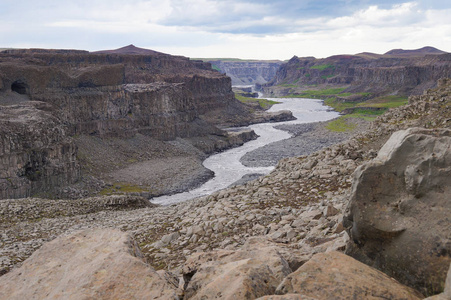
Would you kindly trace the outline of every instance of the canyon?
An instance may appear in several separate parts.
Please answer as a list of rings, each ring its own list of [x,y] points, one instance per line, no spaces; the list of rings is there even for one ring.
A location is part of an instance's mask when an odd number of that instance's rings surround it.
[[[271,61],[238,60],[230,59],[216,60],[204,59],[204,61],[208,61],[216,69],[230,77],[234,86],[247,85],[263,84],[273,79],[282,63],[284,62],[275,60]]]
[[[257,87],[269,95],[290,95],[314,88],[318,90],[341,87],[344,101],[359,101],[387,94],[410,95],[406,105],[389,110],[375,119],[368,128],[352,131],[353,136],[301,156],[281,158],[271,174],[185,202],[164,206],[153,205],[147,198],[189,186],[212,175],[200,165],[205,156],[256,138],[251,130],[232,131],[224,128],[258,122],[291,119],[290,112],[271,114],[254,106],[247,106],[235,99],[229,77],[212,69],[209,63],[138,48],[131,45],[120,49],[91,53],[84,51],[31,49],[3,51],[0,55],[0,196],[0,299],[46,298],[72,298],[241,299],[424,299],[447,299],[451,294],[450,243],[451,78],[448,55],[427,47],[416,51],[394,50],[382,55],[365,53],[350,57],[338,56],[321,60],[294,58],[281,66],[272,80]],[[296,143],[309,135],[303,128],[289,143]],[[326,131],[331,122],[309,126]]]
[[[0,53],[0,95],[2,148],[0,155],[3,167],[0,179],[0,198],[18,198],[44,193],[62,197],[77,197],[98,192],[105,187],[104,181],[118,171],[144,161],[177,157],[182,167],[177,173],[185,174],[180,181],[186,181],[188,186],[211,175],[206,169],[198,170],[205,155],[237,145],[256,137],[248,132],[238,133],[229,133],[219,128],[247,125],[251,123],[290,118],[289,113],[270,114],[247,107],[235,99],[231,86],[230,78],[211,69],[211,64],[138,48],[132,45],[116,50],[92,53],[83,51],[30,49],[26,50],[6,50]],[[120,178],[136,190],[147,191],[154,195],[170,192],[167,187],[174,184],[162,182],[165,174],[155,179],[156,185],[139,186],[130,178]],[[78,183],[82,184],[70,190],[66,187]],[[195,177],[189,170],[194,170]]]

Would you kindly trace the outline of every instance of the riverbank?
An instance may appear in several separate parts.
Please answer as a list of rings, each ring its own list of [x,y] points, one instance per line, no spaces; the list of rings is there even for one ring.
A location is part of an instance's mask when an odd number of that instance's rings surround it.
[[[356,166],[372,156],[362,152],[356,144],[352,144],[352,148],[360,154],[353,158],[342,161],[332,161],[323,159],[333,150],[324,149],[307,159],[289,158],[282,159],[271,174],[258,178],[251,176],[239,185],[215,193],[211,195],[168,206],[159,207],[148,203],[136,193],[132,196],[107,196],[70,200],[55,200],[32,198],[0,201],[1,222],[0,273],[5,273],[11,268],[17,266],[44,243],[62,234],[68,234],[77,230],[96,227],[107,228],[114,227],[134,234],[146,257],[155,268],[176,268],[182,264],[190,254],[200,251],[217,248],[236,249],[242,246],[250,236],[260,235],[266,232],[276,241],[287,243],[297,241],[299,235],[306,231],[307,227],[300,227],[286,236],[284,221],[298,219],[305,213],[304,220],[316,217],[312,214],[305,215],[310,211],[321,211],[330,205],[343,212],[345,198],[337,195],[343,195],[350,184],[350,175]],[[286,152],[299,150],[295,145],[301,140],[305,140],[307,135],[311,137],[322,135],[330,138],[329,143],[352,135],[353,132],[325,134],[327,121],[312,124],[278,125],[296,136],[292,138],[267,145],[271,150],[279,149]],[[334,215],[318,223],[314,218],[304,239],[317,239],[320,227],[329,222],[332,227],[324,236],[333,238],[333,243],[327,243],[327,247],[343,248],[346,238],[342,229],[332,230],[338,224],[338,216]],[[159,242],[165,235],[170,235],[174,232],[181,232],[184,236],[171,251],[167,251],[166,244]],[[332,172],[334,165],[339,165],[340,175]],[[166,169],[173,165],[159,166]],[[302,166],[297,166],[303,161]]]
[[[346,122],[352,125],[353,129],[343,132],[332,131],[326,128],[330,121],[291,125],[280,125],[275,128],[289,132],[294,137],[266,145],[253,151],[249,152],[240,159],[241,163],[248,167],[260,167],[275,166],[280,159],[291,157],[308,155],[329,146],[348,140],[353,136],[369,129],[371,122],[358,118],[348,118]]]

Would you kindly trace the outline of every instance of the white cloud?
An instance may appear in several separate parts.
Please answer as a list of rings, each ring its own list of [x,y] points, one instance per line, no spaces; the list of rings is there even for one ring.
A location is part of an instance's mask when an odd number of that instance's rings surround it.
[[[422,11],[418,9],[417,3],[413,2],[394,5],[389,9],[382,9],[377,6],[371,6],[364,10],[357,11],[354,15],[335,18],[326,23],[330,26],[338,27],[361,26],[365,26],[363,25],[385,27],[398,24],[401,25],[405,25],[417,21],[422,15]]]
[[[345,53],[352,54],[365,51],[383,53],[393,48],[417,48],[429,45],[451,52],[451,23],[449,19],[451,8],[449,3],[441,2],[440,9],[434,9],[431,1],[426,5],[420,0],[392,5],[381,5],[390,1],[378,1],[379,5],[372,5],[354,10],[344,15],[332,15],[310,14],[307,10],[310,4],[318,5],[316,12],[326,9],[330,1],[296,1],[208,0],[131,0],[127,1],[117,0],[39,1],[13,0],[3,0],[0,4],[0,47],[23,47],[78,48],[92,50],[117,48],[131,43],[164,52],[195,57],[239,57],[243,58],[288,59],[293,55],[322,57]],[[357,1],[347,1],[351,4]]]

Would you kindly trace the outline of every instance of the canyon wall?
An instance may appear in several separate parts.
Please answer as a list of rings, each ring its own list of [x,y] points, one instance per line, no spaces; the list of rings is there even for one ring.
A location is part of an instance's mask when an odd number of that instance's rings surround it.
[[[253,85],[257,83],[262,84],[272,80],[280,66],[284,62],[280,61],[240,61],[242,60],[236,61],[213,60],[209,61],[213,66],[230,77],[233,85]]]
[[[212,69],[210,64],[199,61],[192,61],[185,57],[174,56],[129,46],[128,50],[138,49],[141,54],[125,54],[121,52],[93,53],[82,51],[66,51],[37,49],[19,50],[10,50],[0,53],[0,126],[1,146],[0,159],[2,167],[0,178],[0,198],[13,198],[29,196],[37,192],[44,192],[52,187],[73,183],[80,178],[80,169],[76,159],[77,149],[70,136],[88,135],[106,138],[123,138],[132,137],[138,133],[163,141],[178,138],[204,137],[209,135],[225,137],[226,133],[217,127],[248,123],[252,119],[250,110],[237,101],[231,88],[230,78]],[[216,117],[211,117],[213,111]]]
[[[269,82],[258,87],[268,94],[274,93],[284,95],[310,89],[341,87],[346,88],[345,92],[356,93],[370,93],[372,97],[388,94],[396,94],[404,96],[420,94],[426,89],[434,87],[438,79],[451,76],[451,53],[444,54],[430,54],[412,57],[406,56],[380,55],[376,56],[364,55],[339,55],[321,59],[311,57],[301,58],[295,56],[286,63],[282,65],[273,79]]]
[[[25,104],[6,106],[0,106],[0,199],[25,197],[32,196],[35,191],[46,192],[52,191],[52,187],[72,183],[78,180],[80,175],[80,167],[76,158],[76,147],[72,139],[67,136],[65,129],[56,117],[45,111],[49,107],[43,102],[29,102]]]

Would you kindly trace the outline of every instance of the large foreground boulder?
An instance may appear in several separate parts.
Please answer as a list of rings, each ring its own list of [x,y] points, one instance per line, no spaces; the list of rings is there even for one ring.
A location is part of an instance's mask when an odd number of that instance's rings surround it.
[[[351,239],[347,246],[346,253],[367,264],[373,266],[403,283],[415,288],[428,296],[443,291],[446,275],[451,259],[451,131],[447,129],[431,130],[412,128],[393,134],[373,161],[359,167],[355,172],[350,201],[344,223],[348,229]]]
[[[266,295],[274,294],[275,290],[284,277],[292,272],[288,262],[281,253],[283,250],[275,245],[268,242],[263,239],[256,238],[252,238],[240,249],[235,251],[231,250],[220,250],[193,254],[187,261],[183,269],[184,276],[187,281],[187,285],[185,291],[185,299],[254,299]],[[299,259],[303,259],[301,255]]]
[[[62,236],[44,245],[25,261],[21,267],[10,272],[0,278],[0,299],[119,299],[177,299],[177,288],[171,283],[170,276],[166,273],[161,271],[157,272],[144,262],[140,251],[129,235],[118,230],[106,229],[97,229],[78,232],[69,236]]]
[[[416,291],[399,283],[385,274],[366,265],[344,254],[333,251],[332,252],[316,254],[306,263],[293,273],[287,276],[278,287],[276,293],[279,294],[292,294],[283,298],[274,298],[268,297],[263,299],[323,299],[321,300],[333,299],[422,299],[422,295]],[[298,298],[294,294],[301,294]]]

